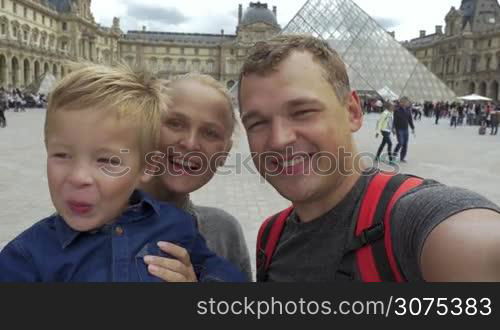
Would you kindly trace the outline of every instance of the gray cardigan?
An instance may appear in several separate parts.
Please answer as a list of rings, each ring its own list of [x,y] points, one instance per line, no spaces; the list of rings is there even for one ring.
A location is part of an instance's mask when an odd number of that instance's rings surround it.
[[[232,215],[219,208],[195,206],[189,199],[183,209],[195,217],[197,221],[199,231],[205,239],[208,247],[212,251],[217,255],[226,259],[245,273],[249,281],[253,280],[249,253],[244,235],[240,224]]]

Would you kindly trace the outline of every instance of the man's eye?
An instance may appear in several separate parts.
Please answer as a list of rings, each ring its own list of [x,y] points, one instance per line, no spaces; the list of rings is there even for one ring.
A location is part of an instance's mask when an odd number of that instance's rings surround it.
[[[304,117],[308,115],[313,113],[315,111],[311,110],[300,110],[302,111],[298,111],[293,114],[294,117]]]

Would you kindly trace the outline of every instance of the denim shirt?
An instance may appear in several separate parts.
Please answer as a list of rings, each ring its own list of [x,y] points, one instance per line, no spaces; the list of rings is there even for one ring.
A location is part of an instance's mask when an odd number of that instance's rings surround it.
[[[196,229],[193,218],[183,211],[169,204],[154,200],[141,191],[135,191],[130,200],[130,205],[118,219],[113,223],[93,232],[79,232],[71,229],[60,216],[56,214],[42,220],[25,231],[7,245],[0,253],[0,282],[156,282],[163,281],[149,274],[143,258],[146,254],[167,257],[155,244],[159,241],[166,241],[182,246],[188,251],[199,282],[244,282],[246,277],[231,264],[216,255],[208,249],[203,238]]]

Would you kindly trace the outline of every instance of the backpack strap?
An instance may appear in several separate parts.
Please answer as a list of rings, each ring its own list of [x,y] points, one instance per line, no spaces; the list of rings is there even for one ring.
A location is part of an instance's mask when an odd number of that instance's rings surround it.
[[[292,206],[266,219],[259,229],[257,240],[256,262],[257,278],[257,282],[263,282],[267,280],[267,272],[273,255],[283,231],[286,220],[293,210]]]
[[[384,281],[403,282],[404,278],[401,274],[394,254],[392,242],[390,222],[392,209],[400,197],[409,190],[422,184],[423,180],[415,177],[400,174],[396,175],[380,172],[371,180],[363,198],[358,216],[355,232],[355,237],[350,248],[350,253],[355,251],[357,264],[362,282],[380,282]]]

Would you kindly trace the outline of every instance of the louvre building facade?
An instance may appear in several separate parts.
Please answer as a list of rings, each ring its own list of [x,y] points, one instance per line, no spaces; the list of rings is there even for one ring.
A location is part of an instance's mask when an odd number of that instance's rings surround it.
[[[248,51],[257,41],[267,39],[281,32],[311,34],[327,41],[337,50],[347,65],[352,87],[361,93],[374,94],[393,98],[405,95],[416,101],[453,99],[456,95],[424,65],[351,0],[308,0],[283,31],[277,22],[277,7],[270,8],[264,3],[250,3],[246,9],[240,4],[238,8],[238,22],[234,35],[222,31],[218,34],[161,32],[143,30],[122,32],[119,19],[115,18],[111,27],[103,27],[96,23],[90,8],[91,0],[0,0],[0,85],[8,88],[29,86],[45,73],[51,73],[58,79],[68,72],[67,61],[89,61],[108,64],[124,61],[133,66],[144,67],[165,78],[178,74],[194,71],[206,73],[232,87],[238,79],[239,70]]]
[[[112,27],[103,27],[96,23],[90,9],[91,0],[0,0],[0,86],[9,88],[16,87],[23,88],[29,86],[45,73],[51,73],[58,79],[68,72],[67,61],[89,61],[97,63],[111,64],[122,60],[134,66],[144,67],[164,77],[194,71],[210,74],[230,87],[237,81],[238,73],[248,49],[258,40],[266,39],[280,32],[281,28],[277,22],[277,7],[268,8],[267,4],[251,3],[244,12],[242,4],[238,9],[238,24],[235,35],[222,32],[218,34],[157,32],[147,30],[121,32],[119,18],[114,18]]]
[[[437,25],[432,33],[422,30],[418,37],[404,44],[425,66],[435,74],[459,95],[463,95],[475,93],[486,96],[498,101],[500,96],[499,84],[500,80],[500,7],[497,0],[462,0],[459,8],[452,7],[445,17],[445,26]]]

